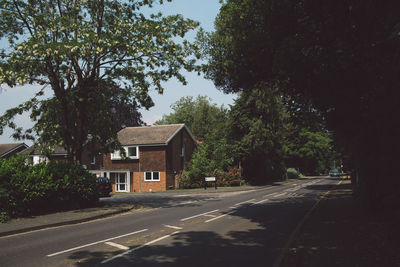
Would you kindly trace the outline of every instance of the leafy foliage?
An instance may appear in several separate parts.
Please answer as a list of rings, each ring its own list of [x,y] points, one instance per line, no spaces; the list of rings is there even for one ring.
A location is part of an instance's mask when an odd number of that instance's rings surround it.
[[[331,162],[336,159],[336,155],[329,132],[312,131],[306,128],[301,128],[299,131],[293,132],[289,135],[287,142],[285,142],[285,149],[286,165],[298,168],[306,175],[313,175],[322,173],[330,169]]]
[[[233,142],[233,151],[236,161],[241,161],[244,171],[244,175],[249,182],[257,184],[264,183],[274,180],[285,178],[284,152],[283,148],[287,115],[281,98],[276,87],[265,84],[260,84],[251,91],[244,91],[237,100],[231,110],[230,117],[230,123],[231,131],[230,138]]]
[[[299,178],[301,176],[300,171],[299,173],[296,169],[292,168],[288,168],[287,171],[287,177],[288,179],[292,179]]]
[[[157,125],[183,123],[189,128],[195,137],[202,141],[206,138],[206,135],[214,131],[220,132],[220,127],[224,127],[224,124],[227,118],[228,110],[222,106],[220,108],[215,104],[211,103],[211,101],[208,97],[199,95],[195,100],[192,96],[183,97],[172,105],[173,112],[168,115],[164,115],[162,119],[156,122]]]
[[[204,177],[216,172],[222,173],[228,170],[232,163],[233,159],[227,139],[226,131],[228,116],[228,110],[222,106],[220,107],[212,103],[210,99],[204,96],[198,96],[195,100],[190,97],[184,97],[172,105],[174,112],[168,115],[164,115],[162,120],[156,122],[156,124],[169,124],[184,123],[201,142],[195,151],[189,164],[189,170],[180,178],[182,187],[199,187],[203,185]]]
[[[220,89],[226,92],[236,92],[252,90],[260,82],[277,83],[284,94],[301,99],[305,102],[310,101],[326,120],[337,141],[351,158],[351,165],[357,172],[360,192],[375,206],[380,205],[385,197],[392,194],[398,195],[399,181],[396,161],[393,156],[400,147],[398,139],[400,132],[400,123],[392,119],[392,114],[399,114],[398,88],[400,83],[400,76],[398,72],[398,56],[400,47],[399,20],[397,9],[398,1],[390,0],[383,3],[375,1],[324,1],[302,0],[298,1],[248,0],[226,0],[216,21],[216,32],[210,35],[208,50],[210,57],[208,75]]]
[[[122,1],[101,0],[69,1],[65,0],[35,1],[18,0],[14,1],[0,0],[0,37],[3,41],[8,40],[8,47],[0,50],[0,84],[6,84],[12,87],[17,85],[34,84],[49,86],[55,95],[51,100],[40,100],[41,91],[33,98],[17,107],[9,110],[0,118],[0,134],[7,125],[15,130],[15,137],[33,137],[33,131],[41,135],[49,145],[62,144],[72,159],[77,161],[81,159],[82,149],[89,137],[101,140],[98,145],[110,144],[115,138],[114,118],[117,110],[111,107],[122,103],[127,107],[122,110],[131,110],[137,108],[136,100],[143,107],[149,108],[154,104],[148,93],[151,88],[163,93],[162,83],[173,77],[186,84],[185,78],[179,73],[182,68],[191,71],[200,69],[194,63],[199,56],[196,45],[182,39],[187,32],[196,28],[198,23],[189,19],[184,19],[181,15],[164,16],[160,13],[146,17],[140,12],[143,6],[151,6],[157,1],[151,0],[134,0]],[[24,132],[12,122],[13,116],[32,110],[32,119],[38,119],[39,123]],[[98,121],[102,121],[104,131],[98,134],[100,128]],[[94,116],[95,110],[102,110]]]
[[[24,216],[77,208],[81,208],[95,204],[98,199],[98,188],[95,176],[89,173],[80,166],[69,162],[53,161],[48,164],[43,163],[35,165],[28,163],[26,157],[13,157],[6,160],[0,158],[0,211],[8,214],[11,216]]]

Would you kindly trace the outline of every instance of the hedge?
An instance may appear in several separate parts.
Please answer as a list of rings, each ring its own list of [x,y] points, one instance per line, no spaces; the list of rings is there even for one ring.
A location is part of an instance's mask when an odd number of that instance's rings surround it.
[[[98,188],[95,176],[89,173],[79,165],[70,162],[62,161],[53,161],[47,164],[45,163],[34,165],[28,162],[26,157],[12,157],[14,158],[0,160],[0,212],[5,218],[7,214],[12,217],[34,215],[65,210],[81,208],[91,206],[98,201]]]

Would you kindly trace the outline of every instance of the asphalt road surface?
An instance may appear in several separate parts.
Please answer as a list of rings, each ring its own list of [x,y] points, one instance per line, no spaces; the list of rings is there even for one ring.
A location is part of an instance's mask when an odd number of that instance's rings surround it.
[[[207,192],[186,194],[181,192],[161,195],[140,196],[140,201],[155,202],[152,208],[90,222],[42,230],[0,238],[0,266],[276,266],[285,247],[299,224],[321,196],[327,192],[331,187],[339,182],[340,178],[317,177],[290,181],[281,185],[247,191],[216,193]]]

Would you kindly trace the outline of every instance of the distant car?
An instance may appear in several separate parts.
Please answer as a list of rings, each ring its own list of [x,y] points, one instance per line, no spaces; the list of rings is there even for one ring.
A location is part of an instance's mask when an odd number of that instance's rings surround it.
[[[112,186],[110,181],[109,178],[105,177],[98,177],[97,179],[99,191],[99,196],[102,197],[109,197],[111,192],[112,192]]]
[[[332,169],[329,173],[330,176],[332,177],[336,177],[340,176],[340,174],[338,170],[336,169]]]

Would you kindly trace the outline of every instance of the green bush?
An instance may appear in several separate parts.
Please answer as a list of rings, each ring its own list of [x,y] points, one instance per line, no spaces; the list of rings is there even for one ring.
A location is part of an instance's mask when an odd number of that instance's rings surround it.
[[[27,161],[25,157],[16,157],[0,161],[0,212],[4,212],[13,217],[18,216],[25,216],[85,207],[92,205],[98,201],[98,188],[95,176],[89,173],[79,165],[69,162],[57,161],[53,161],[48,164],[44,163],[33,165]]]
[[[292,168],[288,168],[287,171],[287,175],[288,179],[292,179],[299,178],[301,176],[300,171],[299,173],[296,169]]]
[[[187,172],[183,172],[178,176],[177,181],[178,179],[178,186],[180,189],[184,189],[191,188],[191,183],[189,175],[188,176]]]

